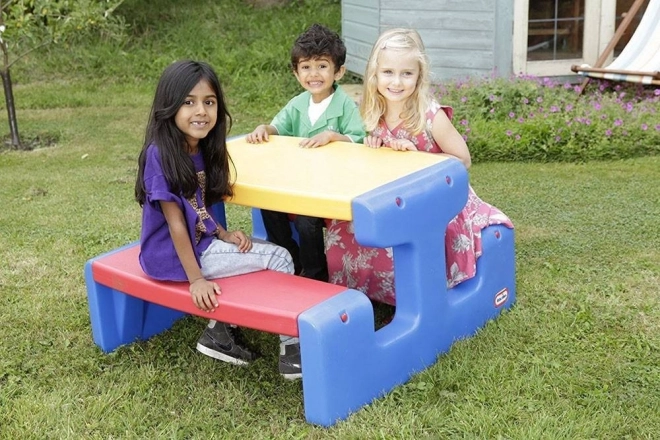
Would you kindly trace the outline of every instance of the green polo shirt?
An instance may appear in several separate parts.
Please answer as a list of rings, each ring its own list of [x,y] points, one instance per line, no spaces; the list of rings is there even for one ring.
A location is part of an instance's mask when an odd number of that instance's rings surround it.
[[[361,142],[366,134],[363,123],[356,104],[338,85],[334,85],[335,90],[331,101],[327,109],[318,119],[316,123],[312,125],[308,115],[308,110],[311,94],[306,91],[291,99],[287,104],[274,118],[270,125],[274,126],[277,130],[279,135],[309,138],[328,129],[349,137],[354,142]]]

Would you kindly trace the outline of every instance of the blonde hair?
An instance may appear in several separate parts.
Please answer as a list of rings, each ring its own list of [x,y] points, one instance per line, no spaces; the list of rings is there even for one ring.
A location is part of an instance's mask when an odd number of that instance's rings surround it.
[[[422,40],[418,32],[412,29],[394,28],[382,33],[374,45],[368,61],[364,77],[364,85],[363,98],[359,108],[364,121],[367,132],[374,130],[377,126],[386,109],[386,102],[383,96],[377,91],[377,82],[378,58],[383,50],[406,50],[415,54],[419,63],[419,74],[415,90],[407,101],[403,112],[400,116],[403,120],[403,127],[413,134],[418,134],[426,129],[426,119],[425,115],[430,102],[429,88],[429,63]]]

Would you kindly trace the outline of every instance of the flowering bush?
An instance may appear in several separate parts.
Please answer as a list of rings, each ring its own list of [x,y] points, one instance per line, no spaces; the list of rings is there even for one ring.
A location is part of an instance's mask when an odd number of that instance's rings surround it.
[[[440,102],[454,107],[454,124],[467,141],[474,161],[580,161],[625,158],[659,154],[660,150],[660,88],[626,83],[612,83],[592,79],[583,94],[579,95],[579,86],[546,78],[521,76],[510,79],[468,79],[435,86],[434,94]]]

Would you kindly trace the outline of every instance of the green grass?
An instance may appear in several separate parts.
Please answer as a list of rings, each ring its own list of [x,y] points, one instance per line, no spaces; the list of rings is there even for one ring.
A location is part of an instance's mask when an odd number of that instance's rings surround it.
[[[658,172],[660,156],[580,163],[475,163],[469,174],[477,194],[505,211],[516,225],[517,305],[470,339],[458,343],[432,367],[329,430],[305,423],[300,383],[283,381],[277,373],[277,336],[249,330],[248,337],[265,355],[247,369],[229,366],[199,355],[193,348],[205,321],[194,317],[185,318],[164,334],[104,355],[92,342],[83,272],[87,259],[138,238],[141,211],[131,197],[137,160],[155,81],[154,72],[139,76],[124,62],[112,68],[125,73],[112,78],[110,44],[100,75],[91,75],[83,65],[68,78],[54,66],[57,52],[35,65],[16,87],[20,126],[26,135],[45,134],[58,138],[55,147],[23,152],[0,152],[0,330],[0,439],[87,438],[355,438],[654,439],[660,431],[660,256]],[[235,29],[244,28],[248,45],[269,47],[263,35],[274,33],[272,40],[285,40],[276,61],[286,63],[289,41],[299,25],[316,19],[322,5],[338,26],[338,3],[294,2],[286,11],[250,11],[237,1],[199,2],[179,14],[180,3],[158,1],[159,17],[180,20],[167,26],[158,20],[148,21],[137,1],[128,3],[150,44],[130,43],[144,66],[171,56],[168,47],[183,53],[203,50],[184,38],[190,26],[231,10],[235,15]],[[236,123],[233,134],[243,133],[270,116],[296,90],[295,83],[271,75],[272,64],[226,81]],[[229,223],[248,230],[248,210],[230,205]],[[287,30],[272,23],[289,19],[296,24]],[[239,46],[215,45],[219,53],[225,46],[239,54]],[[261,98],[251,87],[272,90]],[[227,65],[223,69],[239,73],[240,67]],[[7,130],[3,113],[0,130]],[[167,32],[177,36],[167,43]]]

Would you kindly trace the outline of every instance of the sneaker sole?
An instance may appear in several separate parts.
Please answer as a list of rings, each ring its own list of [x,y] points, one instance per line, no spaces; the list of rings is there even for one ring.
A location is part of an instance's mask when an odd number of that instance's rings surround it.
[[[287,380],[294,380],[301,379],[302,377],[302,373],[291,373],[287,374],[283,373],[280,373],[283,378]]]
[[[205,355],[218,360],[235,365],[240,366],[245,366],[249,364],[248,362],[237,358],[232,357],[210,349],[198,343],[196,347],[197,351]]]

